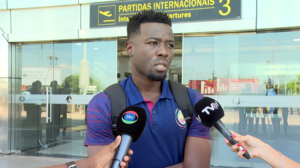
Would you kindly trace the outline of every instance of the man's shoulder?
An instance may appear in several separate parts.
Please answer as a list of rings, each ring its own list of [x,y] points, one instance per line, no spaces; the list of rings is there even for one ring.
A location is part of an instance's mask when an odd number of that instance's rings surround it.
[[[121,86],[123,89],[127,86],[128,82],[130,79],[130,77],[128,77],[124,79],[120,82],[117,84],[121,85]]]
[[[200,93],[199,91],[188,87],[187,86],[188,92],[195,93],[197,92]]]
[[[102,115],[109,116],[110,114],[111,108],[111,104],[109,99],[106,93],[105,92],[101,92],[97,94],[91,99],[91,100],[88,105],[88,111],[87,109],[88,115]]]
[[[105,92],[101,92],[95,95],[94,96],[91,100],[90,103],[99,104],[103,104],[107,102],[109,103],[109,97],[108,96]]]
[[[188,90],[188,92],[192,102],[193,102],[193,105],[204,97],[199,91],[191,88],[187,88]]]
[[[199,95],[203,96],[198,90],[187,87],[188,93],[190,94],[197,95],[201,96]]]

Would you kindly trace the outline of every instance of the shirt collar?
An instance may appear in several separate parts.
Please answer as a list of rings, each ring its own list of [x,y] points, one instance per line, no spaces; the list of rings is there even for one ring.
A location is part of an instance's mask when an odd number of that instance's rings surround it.
[[[126,83],[126,92],[131,105],[134,105],[139,103],[144,102],[144,99],[140,93],[136,86],[132,80],[131,75],[128,77],[128,81]],[[170,90],[169,85],[167,80],[163,80],[162,83],[162,92],[160,96],[159,95],[159,99],[163,99],[165,98],[170,99],[174,98]]]

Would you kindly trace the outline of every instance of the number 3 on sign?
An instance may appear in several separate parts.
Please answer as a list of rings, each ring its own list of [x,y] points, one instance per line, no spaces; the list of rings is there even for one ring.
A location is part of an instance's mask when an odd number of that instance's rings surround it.
[[[229,6],[230,2],[230,0],[227,0],[227,3],[222,6],[227,8],[227,12],[223,13],[222,10],[219,10],[220,15],[224,16],[228,15],[231,11],[231,7]],[[219,0],[219,3],[222,3],[223,0]]]

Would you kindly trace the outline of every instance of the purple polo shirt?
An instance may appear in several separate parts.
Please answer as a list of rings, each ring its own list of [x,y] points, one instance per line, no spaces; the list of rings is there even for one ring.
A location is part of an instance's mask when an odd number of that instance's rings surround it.
[[[177,164],[183,162],[183,157],[186,138],[188,136],[210,139],[209,128],[199,123],[194,114],[188,131],[187,126],[170,90],[167,79],[162,82],[162,93],[151,109],[148,108],[149,101],[144,99],[133,82],[130,76],[122,81],[120,84],[124,90],[127,97],[127,106],[132,105],[138,106],[144,108],[147,113],[147,122],[145,130],[141,137],[137,141],[132,143],[130,147],[134,152],[129,163],[129,168],[158,168],[165,167]],[[114,141],[114,138],[112,130],[111,113],[110,101],[106,93],[102,92],[94,96],[88,105],[87,114],[87,132],[84,145],[107,145]],[[188,87],[188,93],[193,105],[204,96],[197,91]]]

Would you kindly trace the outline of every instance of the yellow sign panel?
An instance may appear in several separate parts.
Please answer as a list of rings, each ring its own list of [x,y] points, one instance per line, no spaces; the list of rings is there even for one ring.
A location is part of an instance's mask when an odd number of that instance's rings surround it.
[[[121,26],[126,25],[130,17],[138,12],[145,10],[164,11],[172,20],[172,22],[190,22],[199,21],[216,20],[237,19],[241,19],[241,0],[141,0],[135,1],[114,2],[107,4],[94,4],[90,5],[90,27],[97,28],[95,27],[116,26]]]
[[[115,25],[116,23],[116,5],[106,5],[104,6],[98,6],[98,26],[103,25]]]

